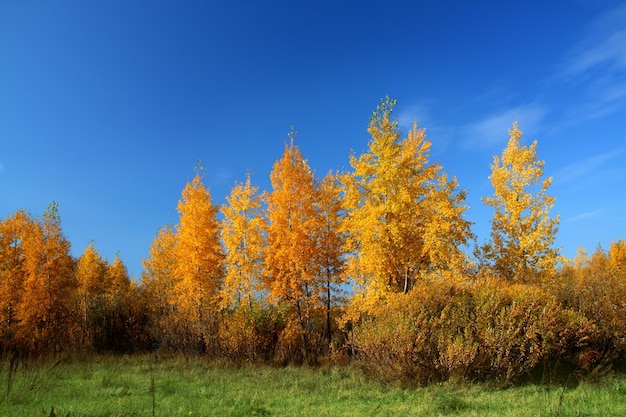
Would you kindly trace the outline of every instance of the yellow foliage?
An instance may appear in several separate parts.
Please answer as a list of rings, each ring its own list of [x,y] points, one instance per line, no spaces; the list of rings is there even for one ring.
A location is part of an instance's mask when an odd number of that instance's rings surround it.
[[[317,180],[300,151],[292,142],[285,149],[283,156],[276,162],[270,175],[272,189],[267,198],[267,233],[268,245],[265,254],[265,280],[269,293],[269,299],[275,304],[282,303],[290,308],[287,326],[288,333],[301,332],[303,354],[300,358],[308,360],[315,341],[327,340],[329,346],[331,341],[332,315],[343,278],[343,246],[346,235],[339,230],[341,219],[341,208],[340,189],[335,176],[329,173],[321,182]],[[313,318],[320,316],[323,311],[325,316],[324,325]]]
[[[72,310],[76,288],[76,284],[73,273],[74,263],[70,253],[70,243],[62,233],[57,203],[52,202],[44,214],[42,221],[31,224],[28,234],[22,241],[26,263],[26,278],[24,284],[23,302],[20,304],[18,316],[20,323],[22,339],[26,342],[33,353],[46,349],[60,349],[62,345],[68,343],[69,333],[73,327]]]
[[[551,283],[551,287],[565,305],[580,312],[595,323],[603,341],[598,349],[610,354],[618,356],[626,353],[626,286],[626,276],[624,259],[624,240],[612,243],[608,252],[599,247],[593,254],[589,256],[582,248],[572,263],[566,265],[556,279]]]
[[[439,165],[429,163],[428,158],[431,142],[425,138],[425,129],[418,129],[415,123],[405,139],[400,139],[398,123],[390,117],[396,102],[386,97],[372,116],[368,130],[371,136],[369,151],[359,156],[351,155],[350,162],[354,171],[342,177],[346,218],[343,228],[348,234],[346,249],[348,255],[347,274],[356,284],[355,302],[367,310],[388,292],[409,292],[420,278],[433,271],[454,270],[459,271],[465,268],[466,258],[461,248],[473,236],[470,230],[470,223],[463,218],[465,210],[465,191],[457,191],[458,185],[456,179],[448,180]]]
[[[552,248],[559,223],[559,215],[554,218],[549,217],[549,211],[553,206],[555,198],[546,194],[553,178],[547,178],[540,182],[543,172],[544,162],[537,159],[537,142],[535,141],[528,147],[520,145],[522,134],[516,122],[509,131],[510,139],[500,158],[496,155],[491,166],[492,173],[490,178],[494,191],[494,195],[483,199],[486,205],[494,208],[494,216],[492,220],[491,242],[485,248],[485,257],[493,263],[495,271],[505,279],[524,282],[535,280],[538,274],[548,276],[554,272],[557,265],[565,260],[556,249]]]
[[[221,307],[225,308],[253,298],[262,293],[263,260],[266,241],[264,232],[266,227],[262,211],[262,197],[258,192],[258,187],[251,185],[249,175],[244,184],[237,184],[226,199],[228,204],[222,205],[221,210],[224,217],[221,223],[221,236],[225,251],[225,274],[223,286],[221,292]]]
[[[142,284],[149,292],[153,301],[152,306],[158,305],[164,308],[174,302],[174,287],[178,281],[178,277],[175,273],[176,267],[176,260],[175,256],[176,246],[176,236],[174,231],[169,227],[161,227],[151,244],[148,258],[143,260],[144,272],[142,278]]]
[[[496,278],[482,278],[473,283],[462,279],[448,279],[432,276],[418,282],[410,293],[388,293],[384,304],[380,304],[353,327],[353,341],[360,356],[360,362],[366,372],[382,380],[397,381],[409,385],[430,383],[453,378],[468,380],[482,379],[507,384],[531,372],[539,366],[555,358],[570,359],[587,348],[596,335],[595,327],[581,315],[565,308],[547,291],[534,286],[509,284]]]
[[[267,198],[267,231],[268,247],[265,256],[265,280],[270,293],[269,296],[271,301],[287,300],[296,304],[300,301],[310,299],[316,296],[314,289],[318,283],[314,265],[317,247],[315,236],[318,220],[315,208],[318,192],[313,173],[297,147],[292,143],[287,146],[281,159],[276,162],[270,175],[272,189]]]
[[[187,183],[182,192],[182,199],[178,202],[179,223],[176,227],[176,242],[174,255],[176,280],[174,290],[175,302],[182,320],[192,327],[201,338],[207,338],[207,323],[215,322],[218,309],[218,293],[221,287],[223,278],[223,254],[219,236],[219,223],[217,219],[218,206],[213,205],[209,191],[202,182],[202,177],[198,173],[193,179],[191,183]]]

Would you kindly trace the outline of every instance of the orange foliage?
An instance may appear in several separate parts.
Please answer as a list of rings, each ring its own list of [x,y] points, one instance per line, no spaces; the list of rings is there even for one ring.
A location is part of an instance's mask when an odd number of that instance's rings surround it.
[[[221,293],[221,304],[222,308],[249,302],[262,292],[263,259],[266,242],[264,231],[266,226],[262,211],[262,196],[258,194],[258,187],[251,185],[249,175],[244,184],[237,184],[226,199],[228,204],[222,206],[221,211],[224,217],[221,223],[221,235],[225,250],[225,266],[226,272]]]
[[[41,352],[46,349],[56,351],[68,346],[70,334],[74,325],[72,312],[76,285],[73,273],[74,263],[70,253],[70,243],[62,233],[61,222],[56,203],[51,203],[40,222],[32,224],[22,243],[24,249],[26,277],[24,284],[23,300],[20,306],[18,316],[20,323],[21,338],[31,352]]]
[[[453,378],[468,380],[491,380],[501,384],[508,384],[530,373],[543,363],[548,363],[552,359],[572,356],[588,347],[596,332],[594,325],[577,313],[563,308],[548,292],[535,287],[523,285],[509,285],[497,279],[484,279],[474,283],[452,277],[445,279],[422,280],[409,294],[389,293],[371,314],[354,328],[354,341],[365,371],[382,380],[403,382],[408,385],[421,385]]]
[[[147,330],[151,337],[163,348],[176,346],[174,325],[176,310],[174,289],[180,279],[175,275],[176,265],[175,251],[176,247],[176,233],[169,227],[161,227],[151,244],[148,258],[143,260],[144,272],[142,276],[141,286],[146,307],[146,312],[150,320],[150,324]]]
[[[285,148],[282,158],[276,162],[270,175],[272,190],[268,196],[267,218],[268,222],[267,229],[268,247],[265,258],[266,283],[270,292],[270,299],[274,301],[287,300],[298,305],[303,301],[308,301],[317,295],[312,291],[317,283],[313,261],[316,253],[316,243],[314,235],[317,224],[315,207],[317,190],[313,173],[297,147],[292,143]]]
[[[369,310],[388,292],[409,292],[419,279],[434,271],[462,271],[466,266],[466,257],[461,248],[473,237],[470,228],[470,223],[462,217],[467,208],[464,204],[465,192],[457,190],[458,185],[456,179],[449,180],[439,165],[427,162],[431,143],[426,138],[424,129],[413,128],[405,139],[401,139],[397,121],[391,118],[395,102],[387,96],[373,114],[368,128],[371,138],[368,151],[358,157],[352,155],[349,160],[354,171],[341,177],[345,188],[344,201],[347,216],[343,227],[349,234],[346,247],[348,258],[347,275],[356,281],[356,293],[352,305],[352,310]]]
[[[107,266],[106,262],[100,255],[91,242],[85,249],[82,255],[77,261],[76,276],[78,287],[77,292],[83,333],[82,336],[84,346],[93,346],[95,337],[100,334],[102,329],[98,325],[103,318],[105,313],[105,277]]]
[[[609,362],[626,354],[626,297],[626,263],[624,255],[626,244],[622,241],[612,243],[608,252],[599,247],[593,254],[589,256],[582,248],[572,263],[566,265],[561,273],[551,282],[551,288],[565,305],[579,312],[597,325],[600,337],[595,348],[605,356],[605,360]]]
[[[176,227],[175,266],[174,272],[177,277],[174,290],[174,297],[178,313],[177,317],[194,338],[190,343],[206,347],[215,343],[219,304],[218,294],[221,288],[223,277],[223,255],[219,235],[219,223],[217,219],[218,206],[213,205],[209,191],[202,182],[202,177],[198,174],[184,188],[178,205],[179,223]]]
[[[0,223],[0,342],[2,351],[8,350],[13,343],[18,321],[17,317],[18,307],[22,301],[24,282],[27,276],[26,259],[23,246],[24,241],[37,227],[35,222],[26,211],[18,211]]]

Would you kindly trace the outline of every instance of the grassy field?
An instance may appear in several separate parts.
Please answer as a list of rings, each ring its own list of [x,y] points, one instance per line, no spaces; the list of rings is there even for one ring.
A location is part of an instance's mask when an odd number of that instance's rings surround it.
[[[0,416],[71,416],[317,416],[448,416],[626,416],[626,376],[611,376],[596,385],[582,384],[574,388],[550,387],[530,385],[500,391],[479,384],[469,385],[448,383],[425,388],[409,389],[368,381],[357,369],[336,367],[327,369],[253,367],[231,368],[218,366],[199,359],[172,358],[159,360],[146,356],[142,357],[98,357],[85,361],[63,362],[59,364],[31,365],[18,371],[11,379],[10,390],[6,364],[1,370],[3,380],[0,407]]]

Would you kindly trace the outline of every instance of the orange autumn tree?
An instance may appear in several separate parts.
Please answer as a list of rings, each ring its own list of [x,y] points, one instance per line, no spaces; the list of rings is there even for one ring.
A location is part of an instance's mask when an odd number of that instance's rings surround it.
[[[177,237],[172,227],[165,226],[159,229],[151,244],[148,258],[143,260],[143,269],[141,285],[150,324],[148,330],[151,336],[161,348],[175,347],[178,342],[176,335],[175,317],[177,313],[176,300],[174,290],[180,280],[176,274],[176,245]]]
[[[182,199],[178,202],[179,223],[176,227],[177,242],[175,248],[175,273],[177,280],[174,290],[174,298],[181,324],[188,332],[189,339],[186,343],[193,347],[217,351],[217,334],[219,303],[218,295],[223,282],[223,254],[219,236],[219,223],[217,217],[218,207],[212,203],[210,192],[202,182],[202,175],[198,171],[192,181],[185,186],[182,192]]]
[[[482,251],[485,258],[493,267],[496,273],[504,279],[522,282],[530,282],[554,273],[556,266],[564,260],[557,249],[552,247],[558,230],[559,216],[550,217],[549,212],[553,205],[555,198],[546,193],[553,179],[549,177],[540,181],[543,175],[544,161],[537,160],[537,140],[528,147],[521,145],[522,132],[518,129],[518,125],[515,121],[509,132],[509,141],[501,156],[495,156],[491,167],[492,173],[490,178],[494,191],[494,195],[483,199],[484,203],[494,209],[490,242],[483,247]]]
[[[330,172],[319,182],[319,195],[316,207],[319,218],[315,235],[317,242],[317,246],[315,262],[319,279],[321,285],[322,297],[326,314],[326,327],[325,331],[327,341],[330,345],[332,334],[332,326],[333,320],[332,313],[334,306],[343,305],[345,301],[341,296],[343,292],[340,287],[347,281],[344,272],[344,248],[346,240],[346,233],[341,228],[343,217],[343,202],[341,192],[341,186],[336,175]]]
[[[608,259],[608,263],[616,275],[620,276],[623,283],[626,284],[626,241],[622,239],[622,240],[611,243],[608,253],[609,257]]]
[[[403,140],[396,121],[391,117],[396,101],[386,97],[372,114],[368,129],[371,138],[368,152],[359,156],[351,155],[350,160],[353,172],[341,176],[345,191],[344,202],[346,213],[344,228],[349,234],[347,241],[347,275],[354,280],[356,292],[352,304],[357,309],[370,309],[387,293],[408,293],[421,277],[433,272],[462,271],[466,264],[466,257],[461,248],[473,237],[470,228],[471,223],[464,219],[466,193],[458,188],[456,178],[448,179],[438,164],[429,163],[428,158],[431,142],[425,138],[425,130],[414,126]]]
[[[16,341],[15,337],[19,321],[17,315],[19,306],[22,302],[24,283],[27,275],[26,258],[23,246],[24,239],[32,233],[37,227],[36,223],[27,212],[20,210],[0,222],[0,355],[15,347]]]
[[[265,221],[262,210],[263,199],[259,192],[258,187],[252,185],[249,174],[244,183],[235,185],[230,195],[226,197],[227,204],[222,205],[220,210],[224,217],[221,223],[221,234],[225,252],[225,275],[221,295],[221,307],[226,308],[243,304],[248,304],[263,292],[262,282],[264,251],[266,245],[265,232]]]
[[[20,332],[24,347],[32,353],[43,353],[46,349],[57,353],[64,348],[70,347],[70,338],[74,325],[72,306],[76,288],[76,282],[74,276],[74,261],[70,253],[70,243],[62,233],[60,217],[57,204],[53,201],[44,213],[42,221],[32,223],[22,241],[25,258],[25,277],[23,291],[23,299],[19,306],[18,319],[20,323]]]
[[[116,254],[112,263],[106,265],[104,294],[106,309],[106,319],[104,325],[104,332],[105,346],[110,350],[130,350],[133,337],[131,324],[134,318],[135,309],[136,286],[129,276],[126,265],[123,262],[118,254]]]
[[[319,226],[316,208],[319,191],[312,171],[297,146],[293,142],[294,135],[292,131],[290,144],[285,146],[283,155],[274,165],[270,175],[272,190],[268,195],[266,216],[268,220],[267,231],[268,246],[265,258],[265,282],[268,289],[270,301],[288,306],[292,315],[284,335],[285,345],[294,345],[288,341],[300,343],[302,360],[310,354],[310,338],[312,331],[312,318],[314,311],[320,304],[321,283],[316,268],[317,247],[316,232]]]
[[[102,342],[102,324],[104,320],[106,312],[106,302],[105,295],[107,263],[100,255],[92,242],[85,248],[83,254],[78,258],[76,269],[76,278],[78,286],[77,294],[78,296],[78,313],[81,318],[82,330],[82,342],[85,347],[95,347]]]

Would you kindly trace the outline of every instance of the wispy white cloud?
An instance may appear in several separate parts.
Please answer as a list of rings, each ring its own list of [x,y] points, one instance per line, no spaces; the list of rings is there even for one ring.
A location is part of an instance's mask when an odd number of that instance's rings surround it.
[[[437,104],[436,100],[422,100],[419,103],[401,107],[397,117],[397,121],[402,132],[406,135],[409,130],[413,128],[413,124],[416,122],[419,129],[425,128],[427,138],[432,142],[431,155],[443,153],[451,144],[455,135],[456,127],[441,124],[431,115],[436,114]]]
[[[484,147],[488,147],[505,144],[508,139],[508,129],[510,129],[514,121],[518,121],[521,131],[527,130],[532,131],[536,130],[544,118],[547,112],[545,108],[542,104],[529,104],[506,109],[490,115],[478,122],[468,126],[464,129],[466,138],[464,146],[468,148]]]
[[[542,126],[544,132],[547,128],[551,130],[572,126],[584,120],[595,119],[615,112],[626,107],[626,2],[624,4],[603,14],[581,31],[582,35],[569,51],[566,51],[558,66],[544,81],[542,97],[528,104],[508,104],[499,100],[498,109],[487,115],[481,120],[463,128],[464,146],[468,148],[480,148],[501,145],[508,139],[507,130],[516,119],[523,131],[533,132],[545,122],[546,115],[550,113],[552,119],[548,127]],[[501,96],[515,97],[514,89],[503,95],[501,89],[510,90],[507,84],[500,83],[490,87],[480,96],[481,100],[493,100]],[[550,92],[563,95],[565,103],[559,100],[558,104],[549,100]],[[577,95],[576,99],[564,98],[573,94]]]
[[[594,210],[594,211],[582,213],[580,214],[563,220],[564,223],[570,223],[577,222],[592,218],[596,218],[600,216],[601,214],[601,210]]]
[[[588,72],[602,66],[614,70],[626,69],[626,3],[608,11],[596,19],[586,30],[586,35],[573,50],[566,62],[564,76],[574,76]]]
[[[565,183],[585,177],[587,178],[597,173],[598,170],[604,170],[608,162],[616,158],[625,152],[625,148],[620,148],[601,154],[592,156],[583,160],[577,161],[566,166],[553,175],[555,182],[561,183]]]
[[[428,110],[429,106],[425,104],[413,104],[403,108],[398,112],[397,119],[400,129],[405,132],[412,128],[414,122],[417,122],[419,127],[425,127],[430,119]]]
[[[611,113],[624,106],[626,99],[626,25],[626,2],[602,15],[591,24],[583,31],[584,35],[574,47],[567,54],[560,68],[550,82],[558,81],[574,86],[585,95],[584,107],[570,112],[572,117],[589,119],[596,118]]]
[[[210,176],[210,184],[215,186],[219,186],[228,185],[233,181],[233,174],[232,169],[225,166],[220,166],[213,170]]]

